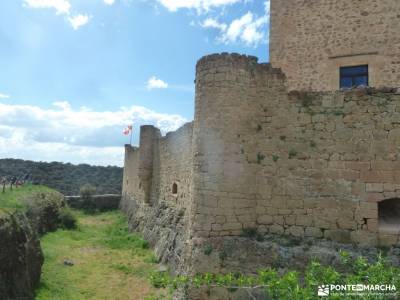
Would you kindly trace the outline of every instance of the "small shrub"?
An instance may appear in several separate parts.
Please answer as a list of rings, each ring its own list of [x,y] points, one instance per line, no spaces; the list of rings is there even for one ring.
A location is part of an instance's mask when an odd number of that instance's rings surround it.
[[[163,272],[152,272],[149,278],[152,285],[156,288],[164,288],[168,286],[169,283],[170,285],[170,278],[167,273]]]
[[[219,256],[220,260],[223,261],[227,258],[228,255],[226,251],[225,252],[225,248],[224,250],[220,251]]]
[[[26,208],[26,215],[32,222],[33,227],[39,234],[43,234],[57,229],[59,225],[59,213],[62,208],[64,204],[63,197],[60,193],[56,192],[41,192],[32,194],[26,197],[23,201]]]
[[[277,162],[279,160],[279,156],[277,155],[273,155],[272,158],[274,162]]]
[[[280,135],[280,140],[285,141],[286,140],[286,136],[282,135],[281,137]]]
[[[149,249],[150,244],[149,243],[147,240],[141,239],[138,244],[139,244],[140,248],[145,249]]]
[[[259,123],[257,126],[257,132],[258,132],[262,131],[262,127]]]
[[[316,146],[316,145],[315,141],[311,141],[310,143],[310,147],[313,148],[317,147]]]
[[[260,164],[261,164],[261,162],[265,159],[265,155],[261,154],[263,153],[258,153],[257,156],[257,163]]]
[[[89,198],[93,196],[96,192],[96,188],[90,184],[84,184],[80,189],[80,196],[83,198]]]
[[[257,233],[257,228],[244,228],[241,235],[244,237],[252,238],[252,239],[256,238],[258,231]]]
[[[204,254],[208,256],[211,255],[211,254],[213,250],[213,249],[212,245],[208,244],[206,246],[205,244],[204,250]]]
[[[94,212],[96,209],[96,205],[94,201],[93,196],[96,192],[96,188],[93,186],[89,184],[84,184],[80,189],[80,193],[82,204],[82,209],[86,211],[87,212]]]
[[[72,210],[67,207],[65,207],[61,209],[59,213],[59,221],[61,226],[66,229],[75,229],[77,226],[77,219],[75,215]]]

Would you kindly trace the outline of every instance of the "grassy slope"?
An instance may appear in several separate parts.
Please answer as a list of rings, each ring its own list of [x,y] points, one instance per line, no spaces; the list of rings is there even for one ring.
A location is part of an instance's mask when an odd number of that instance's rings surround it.
[[[51,189],[44,186],[34,185],[25,185],[18,188],[14,188],[11,191],[9,187],[6,188],[6,192],[2,194],[2,185],[0,191],[0,210],[11,210],[22,209],[24,208],[23,199],[29,195],[33,193],[46,192],[52,191]]]
[[[148,243],[138,236],[128,233],[126,219],[118,212],[111,212],[94,215],[86,215],[77,211],[79,224],[78,229],[70,231],[62,230],[47,234],[42,238],[41,242],[45,257],[41,286],[37,292],[37,300],[42,300],[109,299],[121,300],[158,299],[168,299],[163,295],[166,291],[153,289],[148,280],[148,273],[157,268],[152,251],[148,249]],[[73,261],[75,266],[66,266],[62,263],[67,259]]]

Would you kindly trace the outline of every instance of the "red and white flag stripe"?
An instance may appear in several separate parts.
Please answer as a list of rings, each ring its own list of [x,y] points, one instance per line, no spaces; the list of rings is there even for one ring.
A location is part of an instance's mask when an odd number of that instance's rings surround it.
[[[132,132],[133,128],[133,127],[132,125],[128,125],[122,132],[124,135],[128,135]]]

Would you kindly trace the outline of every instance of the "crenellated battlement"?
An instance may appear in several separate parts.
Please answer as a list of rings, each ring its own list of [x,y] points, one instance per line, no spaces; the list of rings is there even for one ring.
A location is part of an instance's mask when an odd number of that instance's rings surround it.
[[[280,75],[284,78],[284,73],[278,68],[274,68],[268,63],[258,63],[258,58],[254,56],[250,56],[233,53],[223,53],[219,54],[213,54],[202,57],[197,63],[196,68],[196,74],[198,79],[207,74],[230,73],[237,73],[237,70],[242,70],[247,71],[253,73],[264,73]]]

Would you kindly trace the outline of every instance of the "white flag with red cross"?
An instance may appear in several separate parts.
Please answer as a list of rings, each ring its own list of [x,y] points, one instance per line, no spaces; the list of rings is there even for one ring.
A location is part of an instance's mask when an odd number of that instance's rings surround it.
[[[131,134],[132,130],[133,130],[133,126],[132,125],[128,125],[123,131],[124,136],[125,135],[127,135]]]

